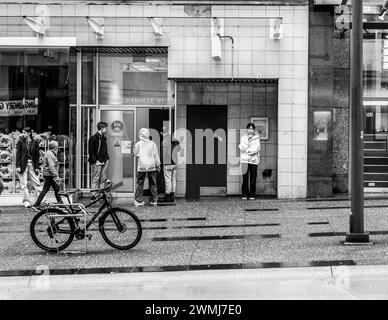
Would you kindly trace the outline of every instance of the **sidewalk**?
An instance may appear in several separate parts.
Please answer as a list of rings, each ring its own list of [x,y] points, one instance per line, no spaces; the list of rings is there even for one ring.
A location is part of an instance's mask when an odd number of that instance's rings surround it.
[[[155,273],[141,273],[97,275],[40,276],[22,277],[6,277],[0,278],[0,299],[65,299],[78,300],[101,299],[156,300],[205,300],[274,299],[278,300],[289,299],[328,299],[332,300],[349,299],[388,299],[388,266],[351,266],[349,267],[331,267],[243,270],[229,270]]]
[[[142,241],[133,249],[125,252],[113,249],[104,242],[98,232],[92,232],[93,238],[88,244],[88,254],[47,254],[35,246],[29,235],[29,224],[35,212],[21,208],[2,208],[0,215],[0,276],[34,275],[37,267],[42,266],[49,269],[52,275],[70,274],[107,273],[139,273],[161,271],[185,271],[219,269],[251,269],[320,266],[365,265],[388,265],[387,249],[388,239],[388,199],[372,200],[365,200],[365,229],[370,232],[374,246],[342,246],[340,242],[345,239],[345,234],[349,228],[350,201],[346,200],[334,201],[283,201],[273,199],[250,201],[243,201],[237,198],[217,199],[208,198],[197,202],[187,202],[179,199],[177,206],[135,208],[130,204],[120,203],[120,206],[129,207],[142,219],[143,231]],[[75,241],[69,249],[74,250],[81,247],[83,242]]]

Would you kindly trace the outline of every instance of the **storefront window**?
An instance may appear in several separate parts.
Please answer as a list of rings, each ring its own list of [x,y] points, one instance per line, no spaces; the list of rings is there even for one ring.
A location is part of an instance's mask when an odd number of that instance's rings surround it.
[[[4,194],[21,193],[21,187],[19,177],[16,173],[16,143],[23,128],[28,126],[33,130],[35,139],[39,142],[40,153],[39,164],[43,163],[43,156],[48,144],[48,140],[56,140],[59,144],[58,158],[59,164],[59,174],[64,180],[64,188],[70,187],[70,181],[71,139],[69,139],[69,49],[45,49],[26,49],[14,50],[0,49],[0,56],[0,175],[4,188]],[[39,178],[43,181],[42,171]]]
[[[167,55],[111,55],[100,55],[99,64],[99,76],[100,74],[99,88],[100,92],[99,99],[100,104],[115,105],[163,105],[167,104]]]
[[[364,43],[364,63],[363,67],[364,73],[364,97],[388,97],[388,34],[382,32],[378,30],[365,35]]]

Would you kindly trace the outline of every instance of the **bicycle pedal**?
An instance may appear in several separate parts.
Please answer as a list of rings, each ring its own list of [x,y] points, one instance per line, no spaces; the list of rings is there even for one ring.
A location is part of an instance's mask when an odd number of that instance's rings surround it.
[[[85,236],[87,237],[89,241],[92,239],[92,235],[89,234]]]

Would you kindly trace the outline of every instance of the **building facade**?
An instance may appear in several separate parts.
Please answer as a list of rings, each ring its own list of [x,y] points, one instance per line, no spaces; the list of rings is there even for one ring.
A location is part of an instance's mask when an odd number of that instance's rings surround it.
[[[329,197],[336,193],[349,193],[349,153],[352,147],[349,143],[349,127],[351,102],[350,97],[350,41],[351,37],[350,28],[351,1],[347,1],[345,6],[340,9],[338,1],[328,0],[317,0],[310,6],[309,73],[309,123],[307,197]],[[364,92],[364,193],[388,192],[387,113],[387,33],[387,20],[382,21],[378,18],[384,1],[374,0],[365,0],[363,10],[364,38],[363,53]]]
[[[261,160],[258,171],[257,194],[287,198],[305,198],[308,194],[308,163],[309,79],[309,58],[312,59],[311,46],[309,55],[309,14],[314,6],[303,0],[286,1],[215,1],[211,4],[193,4],[183,1],[155,1],[150,4],[138,1],[39,1],[35,3],[16,0],[0,4],[0,127],[2,134],[2,179],[6,187],[0,198],[8,203],[19,197],[20,188],[14,166],[15,141],[23,126],[31,126],[42,141],[41,147],[43,152],[45,138],[52,136],[61,141],[61,174],[65,181],[65,188],[86,191],[90,188],[90,168],[87,161],[88,139],[95,131],[96,123],[101,120],[108,122],[108,146],[111,160],[108,174],[113,182],[119,184],[118,191],[125,195],[135,192],[136,162],[131,149],[141,127],[154,129],[153,139],[157,140],[163,126],[168,126],[176,135],[184,148],[179,155],[177,183],[177,196],[195,198],[206,195],[239,195],[241,191],[238,144],[247,124],[252,121],[256,123],[262,139]],[[210,140],[212,152],[202,152],[203,148]],[[204,129],[205,139],[196,133]],[[163,193],[163,180],[158,184]],[[220,161],[224,153],[227,161]],[[210,153],[215,155],[208,161]]]

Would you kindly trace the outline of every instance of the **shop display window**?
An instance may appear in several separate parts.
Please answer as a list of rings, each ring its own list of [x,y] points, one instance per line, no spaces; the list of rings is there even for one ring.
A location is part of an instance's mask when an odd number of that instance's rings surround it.
[[[34,133],[34,138],[39,141],[40,149],[40,162],[42,165],[44,153],[48,145],[48,140],[58,140],[59,146],[58,159],[60,163],[60,176],[65,179],[64,189],[70,185],[69,166],[70,159],[69,118],[69,77],[70,73],[69,62],[69,49],[45,49],[10,49],[0,49],[0,177],[4,186],[3,194],[20,193],[20,185],[15,167],[16,159],[16,145],[19,136],[24,127],[31,127]],[[42,173],[39,177],[43,180]]]

